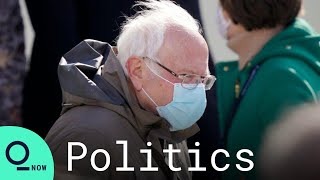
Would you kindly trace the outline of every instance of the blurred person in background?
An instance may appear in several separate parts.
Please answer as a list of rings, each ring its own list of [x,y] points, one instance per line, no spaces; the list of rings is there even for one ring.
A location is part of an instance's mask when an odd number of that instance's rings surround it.
[[[235,165],[239,164],[243,167],[249,167],[248,163],[239,161],[236,157],[236,153],[243,148],[253,151],[254,157],[245,157],[255,162],[257,153],[260,147],[262,138],[267,127],[278,119],[280,114],[288,108],[306,102],[315,102],[320,96],[320,37],[306,21],[297,17],[301,8],[302,0],[262,0],[258,1],[246,0],[220,0],[220,7],[218,11],[218,23],[221,33],[227,40],[227,46],[238,55],[239,61],[219,63],[216,66],[219,121],[221,125],[221,144],[229,153],[231,157],[225,161],[231,166],[223,175],[223,179],[256,179],[256,168],[248,172],[240,172]]]
[[[24,31],[22,18],[20,13],[19,0],[0,0],[0,126],[7,125],[22,125],[21,116],[22,90],[25,72],[26,64],[26,60],[24,52]]]
[[[315,180],[320,179],[320,173],[319,169],[320,165],[320,104],[313,104],[311,105],[305,105],[288,114],[278,122],[270,127],[267,132],[262,145],[261,151],[258,158],[258,166],[257,164],[259,175],[262,180],[307,180]]]

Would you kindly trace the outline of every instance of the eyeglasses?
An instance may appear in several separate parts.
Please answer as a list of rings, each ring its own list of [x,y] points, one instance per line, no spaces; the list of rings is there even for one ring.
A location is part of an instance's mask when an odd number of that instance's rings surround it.
[[[158,65],[174,76],[182,80],[181,85],[183,87],[191,90],[197,87],[200,83],[204,84],[205,88],[205,90],[210,90],[216,80],[216,77],[212,75],[204,76],[199,75],[195,74],[178,74],[168,68],[156,61],[147,57],[142,57],[143,60],[147,59],[150,60]],[[192,86],[193,85],[195,86]]]

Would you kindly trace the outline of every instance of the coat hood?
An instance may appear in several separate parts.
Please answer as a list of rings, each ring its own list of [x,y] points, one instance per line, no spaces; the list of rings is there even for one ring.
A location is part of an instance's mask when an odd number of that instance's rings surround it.
[[[200,130],[196,124],[189,128],[181,131],[170,132],[168,122],[163,118],[141,108],[135,95],[133,89],[130,85],[129,80],[126,76],[118,59],[117,58],[113,48],[107,43],[94,40],[84,40],[62,57],[58,69],[58,74],[63,96],[63,104],[62,114],[74,107],[83,105],[98,106],[108,109],[117,113],[124,118],[127,119],[142,137],[147,137],[151,134],[155,135],[170,142],[180,142],[193,135]]]
[[[306,21],[302,19],[298,18],[294,22],[274,37],[266,44],[259,54],[257,54],[251,62],[252,67],[256,65],[256,64],[260,64],[269,59],[273,58],[290,57],[295,58],[298,60],[303,61],[311,67],[320,74],[320,37]]]

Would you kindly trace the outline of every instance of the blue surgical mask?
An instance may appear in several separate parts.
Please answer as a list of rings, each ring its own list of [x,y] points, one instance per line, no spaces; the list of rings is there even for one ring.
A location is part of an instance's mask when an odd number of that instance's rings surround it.
[[[222,36],[226,39],[227,38],[227,34],[229,26],[231,25],[231,21],[226,19],[224,15],[223,16],[223,11],[222,7],[218,7],[217,12],[216,19],[219,32],[221,35]]]
[[[142,89],[143,91],[156,107],[157,111],[159,115],[167,120],[171,126],[170,131],[176,131],[186,129],[190,127],[198,121],[204,113],[207,103],[205,91],[205,85],[200,83],[196,86],[196,88],[194,84],[185,85],[182,87],[181,83],[173,83],[157,74],[147,65],[152,72],[156,75],[174,86],[173,99],[171,102],[164,106],[158,106],[157,104],[143,88]],[[194,89],[187,89],[187,86],[194,87]]]

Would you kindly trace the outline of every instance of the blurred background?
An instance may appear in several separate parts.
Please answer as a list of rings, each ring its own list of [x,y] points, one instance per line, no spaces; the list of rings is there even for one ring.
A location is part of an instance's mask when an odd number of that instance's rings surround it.
[[[229,60],[236,59],[236,55],[225,46],[225,41],[220,35],[216,27],[215,11],[217,7],[218,0],[193,0],[199,2],[200,14],[201,12],[202,25],[206,34],[206,38],[210,45],[210,52],[214,52],[214,56],[216,60]],[[320,23],[319,19],[320,15],[319,9],[320,5],[320,0],[304,0],[304,5],[305,11],[304,18],[315,28],[317,32],[320,32]],[[25,4],[25,0],[18,0],[20,1],[22,13],[24,18],[26,45],[26,53],[27,57],[30,57],[33,43],[34,33],[28,14]]]

